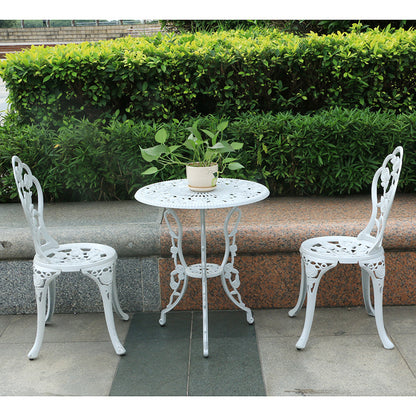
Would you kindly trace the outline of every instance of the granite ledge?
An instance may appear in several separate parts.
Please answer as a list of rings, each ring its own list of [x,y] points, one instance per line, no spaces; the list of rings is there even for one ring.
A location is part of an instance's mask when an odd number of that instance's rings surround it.
[[[146,206],[135,201],[112,201],[110,202],[90,202],[46,204],[44,214],[46,226],[50,234],[61,244],[72,242],[92,242],[110,245],[115,249],[120,257],[143,257],[160,256],[160,224],[162,220],[163,209]],[[20,204],[0,204],[0,260],[21,260],[33,258],[35,252],[29,229]]]
[[[371,203],[368,196],[354,196],[329,198],[317,197],[271,198],[252,205],[241,207],[242,218],[238,228],[236,240],[238,248],[238,255],[246,254],[250,255],[298,252],[301,243],[309,238],[325,235],[345,235],[356,236],[368,223],[371,213]],[[388,251],[416,251],[416,194],[398,194],[393,204],[384,235],[383,247]],[[185,255],[200,256],[200,233],[199,216],[197,212],[178,210],[177,213],[183,225],[183,250]],[[225,245],[224,240],[223,223],[227,210],[209,210],[207,214],[206,226],[207,242],[207,252],[213,255],[223,254]],[[170,257],[171,240],[167,226],[163,222],[161,233],[161,257]]]

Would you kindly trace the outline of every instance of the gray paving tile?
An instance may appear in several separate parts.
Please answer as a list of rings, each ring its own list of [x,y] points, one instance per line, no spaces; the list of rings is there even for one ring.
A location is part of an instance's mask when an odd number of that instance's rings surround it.
[[[31,361],[27,359],[26,355],[32,344],[0,344],[0,372],[3,381],[0,390],[0,396],[40,396],[44,395],[75,396],[108,396],[120,356],[115,355],[111,342],[77,342],[75,343],[45,343],[42,348],[38,359]]]
[[[311,331],[310,338],[319,335],[333,335],[338,336],[347,334],[354,335],[377,334],[377,331],[374,317],[369,316],[363,307],[355,307],[351,308],[316,308]],[[300,336],[303,328],[305,316],[305,309],[303,308],[296,317],[292,318],[288,316],[289,309],[259,310],[254,311],[255,324],[257,336],[261,338],[265,337],[282,336]]]
[[[189,354],[189,346],[191,318],[191,313],[173,313],[168,315],[167,325],[162,327],[158,324],[159,314],[155,313],[142,313],[134,315],[125,345],[127,353],[120,362],[112,387],[110,395],[115,396],[179,396],[185,396],[187,392],[187,385]]]
[[[416,348],[415,337],[414,333],[409,333],[407,334],[401,333],[399,334],[392,335],[392,341],[395,345],[396,348],[400,353],[406,361],[407,364],[415,376],[416,378]]]
[[[44,343],[55,342],[110,342],[109,336],[105,320],[104,313],[73,314],[55,314],[52,319],[51,323],[47,324],[45,330]],[[0,338],[0,344],[5,343],[33,343],[36,335],[36,315],[16,315],[11,317],[10,322]],[[127,334],[130,322],[121,320],[115,315],[114,317],[117,333],[121,342],[123,342]]]
[[[167,325],[162,328],[158,325],[159,313],[139,313],[134,316],[125,344],[128,354],[121,360],[110,395],[130,395],[185,396],[189,395],[204,396],[215,395],[224,396],[239,395],[243,396],[254,395],[265,395],[254,327],[247,324],[244,313],[233,311],[209,312],[210,335],[209,339],[210,357],[204,358],[202,352],[202,314],[198,312],[172,312],[167,315]]]
[[[209,358],[203,357],[202,336],[202,312],[194,313],[189,376],[189,395],[200,396],[254,396],[265,395],[254,325],[249,325],[246,320],[246,314],[241,311],[210,311],[208,316],[209,328]]]
[[[208,326],[209,338],[238,337],[256,337],[254,326],[247,323],[245,312],[237,310],[231,311],[209,311],[208,316]],[[192,335],[194,338],[202,337],[203,325],[203,321],[202,312],[193,312],[193,331]]]
[[[362,396],[402,396],[416,394],[416,379],[398,350],[385,350],[381,345],[377,335],[344,335],[340,336],[317,336],[310,338],[307,348],[299,352],[295,347],[297,337],[290,337],[278,336],[262,339],[259,343],[259,348],[267,394],[272,396],[285,395]]]
[[[134,314],[131,320],[131,325],[126,342],[133,344],[137,341],[146,339],[151,340],[155,340],[164,339],[169,340],[177,338],[185,338],[189,339],[191,328],[192,312],[177,312],[173,311],[168,313],[166,323],[163,327],[159,325],[159,320],[160,314],[157,312],[146,312]]]
[[[189,380],[189,395],[194,396],[264,396],[266,393],[264,386],[256,340],[255,337],[237,337],[211,337],[209,340],[209,357],[205,358],[202,353],[202,337],[193,338],[192,345]]]
[[[189,340],[184,338],[181,339],[175,338],[174,339],[154,340],[145,340],[136,342],[134,346],[130,343],[126,345],[127,353],[120,362],[110,393],[111,396],[186,396],[187,392],[187,381],[189,346]]]
[[[386,330],[392,335],[399,334],[416,334],[416,306],[395,306],[391,307],[384,307],[384,318]],[[414,335],[412,338],[415,339]]]

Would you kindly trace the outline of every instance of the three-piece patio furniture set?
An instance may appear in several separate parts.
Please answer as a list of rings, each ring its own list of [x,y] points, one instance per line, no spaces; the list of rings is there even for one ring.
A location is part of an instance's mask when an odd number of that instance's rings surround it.
[[[172,244],[171,249],[174,267],[170,277],[171,296],[168,304],[161,312],[159,324],[166,325],[166,314],[180,302],[186,291],[189,277],[201,279],[202,289],[203,340],[203,356],[209,357],[208,325],[207,279],[219,277],[226,295],[239,308],[245,312],[248,324],[254,323],[251,309],[245,305],[238,290],[240,285],[239,272],[234,266],[234,259],[237,251],[236,240],[237,228],[241,218],[240,206],[254,203],[269,197],[269,190],[264,186],[253,181],[219,178],[215,190],[208,192],[197,192],[190,190],[185,180],[174,180],[157,183],[143,187],[136,192],[135,199],[141,203],[164,208],[164,218],[170,233]],[[291,318],[299,312],[307,298],[305,319],[302,333],[296,345],[296,349],[304,349],[308,341],[313,319],[319,282],[325,273],[339,264],[358,264],[361,269],[362,286],[365,309],[369,315],[374,316],[380,339],[385,349],[395,348],[385,331],[383,319],[382,301],[385,273],[385,257],[382,242],[387,220],[397,188],[403,157],[403,150],[400,146],[387,156],[374,176],[371,189],[372,213],[367,226],[356,237],[346,236],[328,236],[312,238],[305,241],[300,245],[301,265],[301,278],[299,296],[296,306],[288,312]],[[80,272],[96,281],[101,294],[108,331],[113,347],[118,355],[124,355],[126,351],[119,339],[115,327],[113,311],[124,321],[130,318],[123,311],[118,300],[115,273],[117,254],[113,248],[103,244],[87,243],[59,244],[47,231],[43,217],[44,205],[41,185],[26,164],[15,155],[12,159],[12,165],[20,200],[31,231],[36,253],[33,260],[33,277],[37,306],[37,330],[35,342],[28,355],[29,359],[37,359],[42,344],[46,324],[52,317],[55,305],[56,279],[62,272]],[[188,265],[182,251],[182,226],[175,209],[191,209],[200,211],[201,263]],[[207,263],[206,230],[205,217],[207,209],[230,208],[224,222],[225,253],[221,264]],[[373,303],[371,299],[370,281],[373,287]]]

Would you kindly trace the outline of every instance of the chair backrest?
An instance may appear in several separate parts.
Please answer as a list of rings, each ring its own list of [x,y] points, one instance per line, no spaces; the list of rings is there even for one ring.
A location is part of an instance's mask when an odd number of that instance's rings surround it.
[[[399,145],[393,152],[386,157],[381,167],[376,172],[373,179],[371,192],[372,202],[372,214],[369,222],[365,229],[358,235],[359,239],[370,241],[373,245],[370,252],[381,247],[386,224],[395,195],[401,170],[403,157],[403,148]],[[380,188],[381,192],[377,192]]]
[[[48,260],[44,253],[45,250],[58,247],[59,245],[50,235],[46,229],[43,218],[43,193],[39,182],[36,177],[33,176],[29,167],[20,160],[17,156],[12,156],[12,163],[13,171],[20,200],[27,220],[29,225],[34,243],[36,254],[44,260]],[[34,196],[34,191],[36,193],[37,203],[36,209],[33,202]]]

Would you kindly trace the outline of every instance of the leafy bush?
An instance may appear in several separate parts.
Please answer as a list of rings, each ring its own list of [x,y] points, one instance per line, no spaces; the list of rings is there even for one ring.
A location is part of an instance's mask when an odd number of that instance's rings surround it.
[[[413,156],[416,150],[416,142],[414,134],[416,124],[416,113],[397,115],[392,112],[372,112],[368,110],[337,109],[318,112],[312,116],[287,113],[273,115],[242,117],[231,125],[230,132],[235,140],[245,141],[244,148],[248,153],[248,160],[242,160],[243,165],[248,166],[248,175],[259,180],[265,180],[272,195],[344,195],[369,191],[373,175],[387,154],[400,144],[404,147],[405,160],[399,185],[400,191],[411,192],[416,191],[416,161]]]
[[[320,35],[342,32],[350,32],[358,27],[363,31],[369,30],[377,28],[382,29],[388,29],[392,28],[397,29],[402,28],[406,30],[416,28],[416,20],[284,20],[286,21],[281,21],[280,26],[283,30],[301,35],[306,35],[311,32],[314,32]]]
[[[372,30],[360,34],[358,29],[350,33],[339,33],[323,36],[312,33],[302,37],[275,30],[256,27],[250,30],[221,31],[216,33],[172,34],[147,38],[127,38],[91,43],[61,45],[53,48],[35,47],[9,56],[0,66],[0,74],[9,88],[12,107],[18,114],[22,122],[39,122],[43,120],[60,124],[64,115],[92,120],[117,116],[119,120],[154,120],[158,122],[210,114],[220,114],[232,119],[247,111],[305,113],[338,107],[378,110],[391,109],[398,113],[413,112],[416,99],[416,76],[414,70],[416,59],[416,32],[412,30]]]
[[[162,30],[178,33],[189,32],[193,33],[206,31],[211,32],[222,30],[249,29],[253,27],[275,27],[281,25],[280,21],[248,20],[160,20]]]
[[[260,115],[247,113],[231,121],[224,134],[224,139],[244,143],[243,151],[239,155],[239,161],[245,166],[245,170],[228,172],[227,176],[245,178],[265,183],[270,189],[272,196],[283,195],[343,195],[369,191],[373,175],[387,154],[398,145],[404,146],[405,156],[399,189],[406,192],[416,192],[416,142],[414,134],[416,127],[416,113],[397,115],[392,111],[387,112],[363,110],[334,109],[319,112],[313,116],[289,113],[269,114]],[[51,201],[114,199],[132,199],[137,188],[151,182],[184,177],[184,168],[173,165],[153,176],[143,176],[142,172],[150,166],[140,157],[140,147],[152,146],[156,132],[163,127],[168,131],[170,138],[178,137],[181,142],[187,134],[187,127],[193,123],[194,118],[168,123],[105,121],[71,120],[58,130],[50,128],[45,125],[27,126],[9,121],[0,130],[0,202],[6,202],[17,198],[10,163],[12,155],[16,154],[30,166],[43,185],[46,200]],[[200,120],[199,127],[212,130],[224,119],[216,116],[209,116]]]
[[[244,29],[249,29],[255,27],[259,27],[278,28],[284,31],[304,35],[314,32],[320,35],[341,32],[350,32],[354,25],[360,25],[363,31],[376,28],[384,29],[387,28],[397,28],[410,29],[416,27],[416,21],[412,20],[161,20],[161,26],[164,31],[172,31],[178,33],[189,32],[193,33],[205,31],[210,32],[221,30]]]

